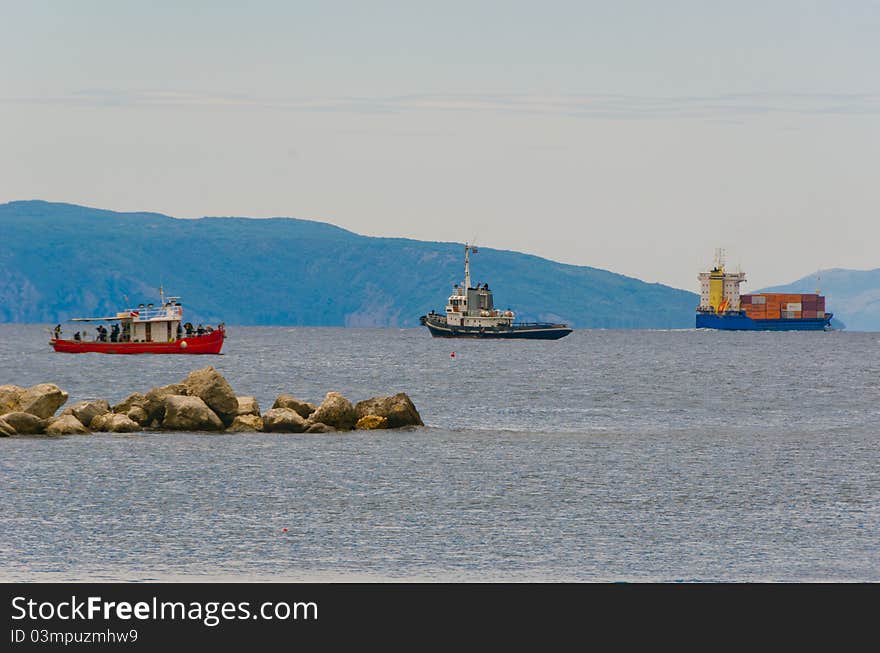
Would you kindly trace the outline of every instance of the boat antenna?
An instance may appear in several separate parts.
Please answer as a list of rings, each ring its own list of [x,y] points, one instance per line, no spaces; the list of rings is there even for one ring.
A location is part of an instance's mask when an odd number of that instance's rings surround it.
[[[821,269],[818,269],[816,275],[816,294],[820,296],[820,279]]]
[[[716,248],[716,254],[715,256],[716,260],[715,265],[719,270],[724,268],[725,258],[725,253],[723,248]]]
[[[470,275],[469,260],[469,256],[471,247],[467,242],[465,245],[465,278],[464,282],[466,291],[471,287]]]

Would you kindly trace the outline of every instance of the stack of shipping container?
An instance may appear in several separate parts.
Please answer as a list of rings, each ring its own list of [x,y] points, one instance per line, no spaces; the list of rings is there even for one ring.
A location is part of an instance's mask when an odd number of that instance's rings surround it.
[[[825,297],[814,293],[810,294],[798,294],[766,293],[741,296],[741,306],[747,317],[755,320],[798,319],[812,319],[825,317]]]

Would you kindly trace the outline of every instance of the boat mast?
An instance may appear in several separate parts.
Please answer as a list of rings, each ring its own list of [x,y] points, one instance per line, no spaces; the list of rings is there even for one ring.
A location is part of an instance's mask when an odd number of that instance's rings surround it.
[[[469,264],[469,259],[470,247],[466,242],[465,249],[465,291],[471,287],[470,273]]]

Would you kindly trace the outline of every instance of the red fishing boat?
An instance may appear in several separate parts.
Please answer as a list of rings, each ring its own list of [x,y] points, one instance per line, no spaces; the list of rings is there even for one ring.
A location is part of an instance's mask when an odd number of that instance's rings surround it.
[[[198,325],[194,328],[190,322],[183,323],[183,309],[178,297],[165,297],[160,291],[161,301],[159,306],[141,304],[136,308],[127,309],[112,316],[73,318],[71,322],[99,322],[93,335],[85,330],[75,332],[72,339],[63,339],[60,324],[55,327],[50,343],[56,352],[69,353],[142,354],[220,354],[225,337],[225,327],[222,322],[216,327]],[[105,322],[111,324],[111,331],[103,326]]]

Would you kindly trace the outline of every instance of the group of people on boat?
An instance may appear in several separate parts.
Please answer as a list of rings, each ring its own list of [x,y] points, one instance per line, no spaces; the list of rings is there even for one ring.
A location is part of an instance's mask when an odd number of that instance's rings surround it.
[[[96,328],[96,333],[95,342],[126,342],[130,340],[129,331],[127,327],[122,327],[118,324],[112,324],[109,331],[105,326],[99,324]],[[88,339],[88,331],[83,328],[82,332],[78,331],[74,333],[73,340],[78,342]],[[55,325],[54,334],[55,340],[60,339],[62,331],[60,325]]]
[[[102,324],[96,327],[97,334],[95,338],[95,342],[129,342],[130,340],[128,325],[121,327],[117,324],[112,324],[109,331]],[[214,328],[209,325],[204,327],[201,323],[195,326],[188,322],[182,326],[178,323],[177,330],[177,338],[188,337],[196,337],[210,334],[214,332]],[[88,339],[88,331],[84,329],[74,333],[73,340],[79,342]],[[60,340],[62,333],[61,325],[59,323],[53,330],[53,335],[56,340]]]
[[[201,323],[196,327],[194,327],[191,322],[187,322],[182,327],[178,324],[177,334],[178,338],[182,337],[184,330],[186,334],[186,337],[201,336],[213,333],[214,329],[213,327],[209,325],[205,328]]]

